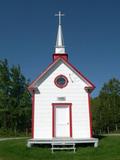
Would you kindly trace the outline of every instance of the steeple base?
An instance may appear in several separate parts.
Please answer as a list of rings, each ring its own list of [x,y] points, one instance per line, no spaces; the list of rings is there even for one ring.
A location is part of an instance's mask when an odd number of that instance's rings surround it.
[[[66,61],[68,61],[68,54],[64,53],[65,54],[55,54],[57,53],[53,54],[53,61],[54,61],[59,58],[61,58],[65,60]]]

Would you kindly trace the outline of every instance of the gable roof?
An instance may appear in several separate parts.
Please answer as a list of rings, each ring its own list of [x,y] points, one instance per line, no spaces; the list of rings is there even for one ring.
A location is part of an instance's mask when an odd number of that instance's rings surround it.
[[[87,83],[88,87],[85,87],[91,89],[92,91],[95,87],[94,84],[90,81],[79,71],[75,68],[72,64],[60,57],[60,58],[57,59],[50,64],[37,78],[29,85],[28,89],[29,91],[33,91],[35,87],[35,85],[39,79],[40,80],[46,73],[48,73],[50,69],[56,65],[58,63],[60,62],[58,61],[61,61],[65,64],[77,74],[83,81]]]

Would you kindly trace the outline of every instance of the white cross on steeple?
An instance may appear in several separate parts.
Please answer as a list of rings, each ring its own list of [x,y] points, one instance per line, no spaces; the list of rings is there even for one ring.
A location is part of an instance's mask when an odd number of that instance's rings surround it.
[[[55,14],[55,16],[59,16],[59,25],[61,25],[61,17],[65,15],[61,13],[61,12],[60,10],[58,14]]]
[[[61,12],[60,10],[58,14],[56,14],[54,15],[59,17],[59,21],[58,30],[56,43],[55,52],[57,54],[64,54],[65,53],[64,42],[62,31],[61,21],[61,17],[65,15],[61,13]]]

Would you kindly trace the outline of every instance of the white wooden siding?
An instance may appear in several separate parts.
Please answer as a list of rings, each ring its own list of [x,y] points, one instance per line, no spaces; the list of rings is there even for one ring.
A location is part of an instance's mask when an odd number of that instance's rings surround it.
[[[62,62],[53,72],[51,69],[51,73],[48,74],[50,75],[46,75],[46,79],[41,83],[41,80],[38,84],[37,83],[39,92],[38,91],[36,95],[35,93],[35,113],[34,118],[35,116],[34,125],[34,138],[47,139],[51,139],[52,137],[52,103],[72,103],[72,126],[73,138],[89,138],[90,136],[89,114],[88,103],[88,95],[84,89],[84,87],[88,85],[81,79],[71,70],[63,63]],[[61,74],[65,75],[68,79],[68,84],[65,88],[61,89],[57,87],[54,83],[54,78],[60,74]],[[67,99],[64,101],[58,101],[58,97],[64,97]]]

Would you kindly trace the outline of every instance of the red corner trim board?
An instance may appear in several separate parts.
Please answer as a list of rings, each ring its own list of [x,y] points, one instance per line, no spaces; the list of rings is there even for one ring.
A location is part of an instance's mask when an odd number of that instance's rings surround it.
[[[90,93],[88,93],[88,106],[89,114],[89,118],[90,130],[90,138],[92,138],[92,115],[90,103]]]
[[[35,94],[33,90],[32,99],[32,138],[34,138],[34,111],[35,107],[34,109],[35,99]]]

